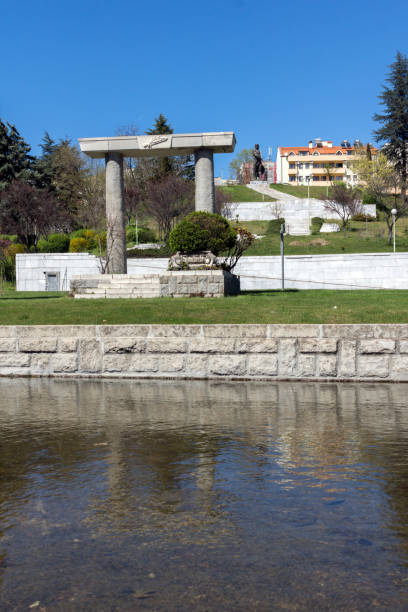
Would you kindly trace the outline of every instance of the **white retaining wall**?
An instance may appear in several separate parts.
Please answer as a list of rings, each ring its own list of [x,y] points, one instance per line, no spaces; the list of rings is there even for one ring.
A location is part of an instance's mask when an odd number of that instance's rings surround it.
[[[285,288],[306,289],[408,289],[408,253],[366,253],[360,254],[310,255],[294,255],[285,257]],[[60,272],[60,290],[69,290],[71,277],[75,275],[99,273],[98,258],[88,254],[17,254],[16,259],[17,291],[45,291],[45,272]],[[281,287],[281,258],[277,256],[252,256],[242,258],[233,272],[241,277],[241,290],[250,290],[277,289]],[[140,259],[128,259],[128,274],[142,274],[159,273],[168,269],[168,258],[142,258]]]
[[[229,215],[232,219],[238,215],[240,221],[265,220],[272,220],[278,217],[286,218],[301,217],[319,217],[327,219],[331,219],[335,217],[334,213],[324,208],[324,201],[312,198],[308,199],[294,199],[289,200],[279,200],[275,202],[248,202],[234,203],[229,205],[231,212]],[[376,217],[376,205],[362,205],[363,213],[369,216]]]

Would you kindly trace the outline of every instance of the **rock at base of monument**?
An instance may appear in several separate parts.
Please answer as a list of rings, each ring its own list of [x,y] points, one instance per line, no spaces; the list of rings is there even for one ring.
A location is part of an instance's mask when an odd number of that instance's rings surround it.
[[[185,254],[178,252],[169,259],[169,265],[168,269],[171,271],[184,270],[215,270],[220,268],[217,262],[216,256],[210,251],[202,251],[202,252],[190,254]]]
[[[97,299],[110,298],[146,298],[169,297],[221,297],[240,294],[240,278],[226,271],[218,269],[212,270],[206,270],[188,270],[164,271],[157,274],[129,275],[111,274],[74,276],[71,281],[71,293],[76,298]]]

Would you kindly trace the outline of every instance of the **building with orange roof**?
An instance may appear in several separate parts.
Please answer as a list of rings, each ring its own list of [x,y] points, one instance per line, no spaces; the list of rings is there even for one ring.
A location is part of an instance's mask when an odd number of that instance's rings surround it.
[[[352,146],[348,141],[343,141],[339,146],[333,145],[332,141],[317,139],[313,143],[312,139],[306,146],[278,147],[277,152],[276,167],[277,183],[287,183],[298,185],[328,186],[336,181],[342,181],[351,186],[356,185],[358,181],[353,162],[357,161],[356,157],[366,153],[357,139]],[[372,156],[377,155],[377,149],[371,147]]]

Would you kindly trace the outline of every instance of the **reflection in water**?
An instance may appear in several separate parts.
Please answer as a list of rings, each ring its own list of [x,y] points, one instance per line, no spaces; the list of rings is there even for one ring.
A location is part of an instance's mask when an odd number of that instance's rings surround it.
[[[38,601],[38,610],[189,610],[365,610],[406,610],[408,605],[408,416],[405,385],[143,381],[0,380],[0,609],[21,610]]]

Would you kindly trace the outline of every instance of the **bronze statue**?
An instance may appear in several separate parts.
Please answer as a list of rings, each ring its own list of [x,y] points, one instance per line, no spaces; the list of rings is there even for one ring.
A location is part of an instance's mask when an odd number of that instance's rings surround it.
[[[253,171],[254,176],[255,180],[259,180],[265,172],[265,169],[262,162],[262,157],[261,153],[259,149],[259,144],[255,144],[255,146],[252,152],[253,158],[254,158]]]

